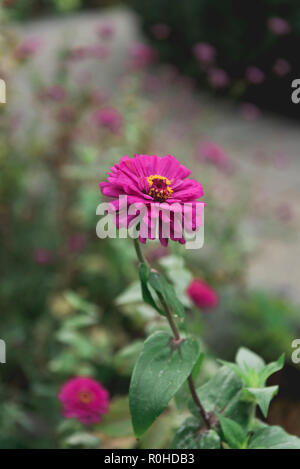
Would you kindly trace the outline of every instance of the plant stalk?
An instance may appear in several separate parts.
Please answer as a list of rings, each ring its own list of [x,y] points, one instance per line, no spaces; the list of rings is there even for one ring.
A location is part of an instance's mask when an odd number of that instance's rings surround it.
[[[212,428],[211,422],[209,416],[203,407],[200,401],[196,391],[195,384],[191,373],[188,378],[188,383],[192,398],[200,413],[204,421],[204,422],[208,429]],[[181,337],[178,329],[171,312],[169,306],[161,293],[157,292],[158,297],[162,306],[169,324],[174,336],[175,340],[180,341]],[[140,243],[138,239],[134,239],[134,244],[138,260],[142,263],[148,264],[141,250]]]

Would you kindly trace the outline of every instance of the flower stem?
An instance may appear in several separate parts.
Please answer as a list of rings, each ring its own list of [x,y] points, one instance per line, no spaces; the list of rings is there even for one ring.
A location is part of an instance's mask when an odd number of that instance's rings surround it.
[[[197,394],[194,381],[191,373],[188,378],[188,383],[192,398],[200,413],[202,417],[204,422],[208,429],[213,428],[211,423],[209,414],[205,410],[202,405]],[[180,333],[174,320],[169,306],[161,293],[157,292],[158,297],[162,306],[171,329],[173,333],[174,337],[179,342],[181,339]],[[138,259],[142,263],[147,263],[141,250],[140,243],[138,239],[134,239],[134,244]]]

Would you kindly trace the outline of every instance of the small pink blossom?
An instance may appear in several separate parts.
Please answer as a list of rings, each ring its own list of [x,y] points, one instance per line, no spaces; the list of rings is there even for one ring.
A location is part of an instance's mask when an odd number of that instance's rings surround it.
[[[208,80],[212,87],[217,89],[221,89],[227,87],[229,84],[230,80],[228,75],[227,72],[222,69],[218,68],[213,68],[209,70],[208,76]]]
[[[58,397],[62,404],[63,408],[63,415],[68,419],[76,418],[84,425],[94,424],[100,421],[102,416],[108,412],[109,404],[109,395],[106,389],[98,382],[94,379],[89,377],[83,377],[79,376],[71,379],[64,384],[59,392]]]
[[[37,248],[39,249],[35,249],[33,255],[34,261],[38,264],[45,265],[51,263],[53,260],[53,253],[47,249],[41,248]]]
[[[107,22],[108,23],[101,24],[97,27],[96,31],[99,37],[103,39],[111,39],[114,34],[114,28],[112,24]]]
[[[209,285],[202,279],[194,279],[190,284],[187,289],[187,295],[192,301],[195,305],[197,307],[204,310],[214,309],[218,305],[219,299],[218,292]]]
[[[62,101],[65,99],[67,92],[65,87],[61,85],[57,84],[56,85],[49,87],[45,92],[45,96],[50,99],[57,102]]]
[[[193,52],[195,57],[201,64],[206,65],[212,64],[215,61],[216,51],[215,47],[208,43],[202,42],[195,44],[193,48]]]
[[[131,47],[129,52],[130,56],[130,64],[133,69],[141,69],[153,64],[157,59],[158,55],[156,50],[149,46],[145,44],[141,43],[136,43]]]
[[[86,248],[87,242],[86,238],[82,234],[78,233],[71,236],[68,241],[68,248],[72,253],[80,252]]]
[[[289,73],[291,69],[289,62],[284,59],[280,58],[278,58],[275,62],[273,66],[273,71],[277,76],[282,77],[283,77]]]
[[[291,29],[289,23],[285,20],[279,17],[270,17],[268,21],[268,26],[271,32],[272,32],[277,35],[286,35],[290,33]]]
[[[103,108],[94,112],[93,116],[93,120],[96,125],[102,127],[106,128],[115,134],[119,133],[123,123],[123,118],[121,114],[116,108],[110,108],[106,107],[108,108]]]
[[[31,37],[33,38],[28,38],[23,40],[17,47],[15,51],[15,55],[17,59],[24,61],[28,59],[37,53],[41,46],[42,42],[40,38],[35,38]]]
[[[246,79],[249,83],[257,85],[263,83],[265,79],[265,74],[262,70],[255,66],[251,66],[246,69]]]
[[[257,120],[261,113],[260,109],[255,105],[252,103],[245,102],[240,104],[240,112],[243,118],[248,121],[253,121]]]
[[[163,23],[156,23],[158,24],[154,24],[151,29],[152,32],[154,37],[159,40],[163,40],[167,39],[170,33],[170,28],[167,24]]]
[[[208,140],[206,141],[200,142],[196,148],[196,155],[197,159],[198,159],[211,164],[223,170],[228,170],[231,166],[228,155],[223,148],[213,141]]]

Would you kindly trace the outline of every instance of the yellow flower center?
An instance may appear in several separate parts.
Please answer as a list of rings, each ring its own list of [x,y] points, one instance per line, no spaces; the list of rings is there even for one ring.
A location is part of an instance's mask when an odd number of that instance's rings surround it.
[[[154,201],[157,201],[162,202],[169,198],[172,195],[173,191],[170,186],[171,185],[171,181],[167,178],[156,174],[157,175],[150,175],[147,179],[149,187],[148,194],[152,197]]]
[[[91,392],[87,391],[81,391],[79,394],[79,399],[82,403],[87,404],[88,404],[92,401],[93,397]]]

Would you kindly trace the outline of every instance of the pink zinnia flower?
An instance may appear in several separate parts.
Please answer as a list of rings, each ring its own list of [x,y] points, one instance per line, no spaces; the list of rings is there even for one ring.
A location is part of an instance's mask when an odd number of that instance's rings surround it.
[[[271,32],[272,32],[277,35],[284,35],[288,34],[291,30],[289,23],[285,20],[279,17],[270,17],[268,21],[268,26]]]
[[[157,59],[158,54],[156,50],[149,46],[145,44],[140,43],[136,43],[131,47],[130,52],[130,64],[132,68],[137,69],[144,68],[154,63]]]
[[[182,233],[182,220],[184,214],[184,228],[191,232],[196,230],[202,223],[202,216],[204,204],[196,199],[203,197],[203,190],[200,183],[192,179],[187,179],[191,172],[174,157],[170,155],[162,157],[146,155],[135,155],[134,159],[124,155],[119,164],[114,165],[108,175],[108,182],[99,183],[102,193],[110,199],[112,206],[118,213],[117,226],[128,227],[134,216],[129,216],[126,210],[124,215],[122,204],[119,199],[120,196],[127,196],[127,203],[129,207],[134,204],[141,210],[146,208],[146,213],[142,213],[143,218],[140,223],[139,240],[144,243],[148,239],[155,239],[152,230],[158,221],[159,233],[159,238],[162,245],[167,246],[169,238],[182,244],[186,242]],[[163,228],[164,224],[170,226],[170,233],[168,237],[164,236]],[[181,224],[173,217],[175,213],[181,220]],[[174,210],[174,214],[169,212]]]
[[[116,109],[114,108],[102,108],[102,109],[95,111],[93,115],[93,120],[96,125],[106,128],[115,134],[118,134],[122,126],[123,120],[121,113]]]
[[[98,382],[92,378],[78,376],[66,382],[61,389],[58,395],[59,400],[62,402],[64,416],[69,419],[75,418],[85,425],[97,423],[101,420],[102,415],[108,412],[109,402],[109,395],[106,389]]]
[[[249,83],[257,85],[263,83],[263,82],[265,79],[265,74],[262,70],[257,67],[253,66],[251,66],[247,68],[246,73],[246,79]]]
[[[208,65],[213,63],[215,59],[216,54],[216,50],[215,47],[209,44],[204,42],[200,42],[200,43],[195,44],[193,48],[193,52],[195,57],[201,64]]]
[[[41,39],[39,38],[28,38],[23,40],[18,46],[15,51],[15,55],[17,59],[21,60],[25,60],[28,59],[36,53],[41,46]]]
[[[208,79],[212,87],[218,89],[224,88],[228,86],[230,81],[227,72],[222,69],[218,68],[214,68],[209,70]]]
[[[190,284],[187,289],[187,294],[192,301],[195,305],[197,307],[201,309],[214,309],[217,305],[219,301],[218,293],[209,285],[204,281],[200,279],[194,279]]]
[[[286,75],[290,72],[291,68],[289,62],[284,59],[280,58],[278,58],[274,64],[273,69],[273,71],[277,76],[282,77]]]
[[[170,28],[167,24],[161,23],[156,23],[158,24],[154,24],[151,29],[153,34],[156,39],[161,40],[167,39],[170,33]]]

